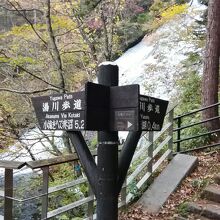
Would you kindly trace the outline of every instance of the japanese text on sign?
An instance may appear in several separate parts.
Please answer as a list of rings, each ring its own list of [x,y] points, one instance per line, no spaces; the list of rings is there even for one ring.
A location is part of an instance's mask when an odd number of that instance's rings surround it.
[[[70,111],[71,110],[82,110],[82,100],[80,99],[74,99],[72,102],[68,101],[61,101],[43,102],[42,105],[42,112],[56,112],[68,110]]]
[[[85,122],[84,117],[84,97],[82,92],[78,92],[76,93],[62,94],[50,96],[36,97],[32,99],[34,104],[36,113],[38,116],[40,127],[44,130],[83,130]]]
[[[163,100],[147,96],[145,96],[141,95],[140,98],[139,106],[140,110],[140,126],[141,130],[157,131],[161,130],[163,122],[164,117],[165,115],[168,102]]]

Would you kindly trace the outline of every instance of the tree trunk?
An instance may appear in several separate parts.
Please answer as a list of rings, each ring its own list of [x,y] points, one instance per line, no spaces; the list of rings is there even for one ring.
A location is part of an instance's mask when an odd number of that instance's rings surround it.
[[[219,67],[220,45],[220,0],[209,0],[208,11],[208,17],[207,38],[204,63],[203,79],[202,86],[202,103],[204,107],[211,105],[218,102],[218,95],[219,73]],[[208,109],[203,112],[203,119],[206,119],[218,116],[218,106]],[[206,127],[210,130],[215,130],[220,128],[220,123],[219,119],[217,119],[206,123]]]

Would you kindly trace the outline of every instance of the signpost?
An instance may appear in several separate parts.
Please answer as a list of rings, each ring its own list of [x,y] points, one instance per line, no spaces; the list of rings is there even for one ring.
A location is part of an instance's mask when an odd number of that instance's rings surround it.
[[[41,130],[63,130],[68,131],[69,137],[74,146],[92,189],[97,199],[97,220],[116,220],[118,217],[118,197],[124,181],[142,131],[157,131],[161,130],[167,107],[168,102],[163,100],[139,94],[139,85],[118,86],[118,65],[107,64],[99,66],[98,83],[100,84],[86,83],[84,92],[80,92],[39,97],[34,97],[32,101]],[[94,130],[98,131],[98,162],[96,163],[80,131],[82,130]],[[129,131],[129,133],[118,159],[118,131]]]

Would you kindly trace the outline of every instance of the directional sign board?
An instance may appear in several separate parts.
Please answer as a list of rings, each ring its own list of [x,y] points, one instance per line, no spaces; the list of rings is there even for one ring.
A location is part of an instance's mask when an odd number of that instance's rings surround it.
[[[113,131],[157,131],[161,130],[167,107],[168,101],[163,100],[139,94],[139,85],[120,86],[110,87],[92,83],[87,83],[85,87],[85,92],[80,92],[47,96],[37,97],[32,98],[33,104],[39,124],[42,130],[82,130]]]
[[[109,118],[109,87],[104,86],[92,83],[86,83],[85,91],[65,94],[60,94],[48,96],[36,97],[32,98],[32,101],[36,114],[41,130],[65,130],[69,131],[78,130],[108,130],[109,128],[108,122]]]
[[[84,130],[85,118],[85,101],[84,92],[75,92],[77,93],[61,94],[46,96],[36,97],[32,98],[32,101],[39,124],[42,130]]]
[[[163,100],[155,98],[148,96],[140,95],[139,98],[139,130],[150,131],[160,131],[162,128],[163,123],[167,108],[168,105],[168,101]]]

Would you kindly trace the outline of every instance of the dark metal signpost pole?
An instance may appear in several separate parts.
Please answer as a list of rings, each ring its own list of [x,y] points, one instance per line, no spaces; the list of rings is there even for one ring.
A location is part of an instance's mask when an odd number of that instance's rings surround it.
[[[117,192],[118,162],[118,132],[112,131],[114,132],[104,131],[99,131],[98,134],[98,182],[97,203],[97,220],[117,220],[118,216],[118,196]],[[107,86],[118,86],[118,66],[114,65],[101,65],[99,68],[98,83]]]

